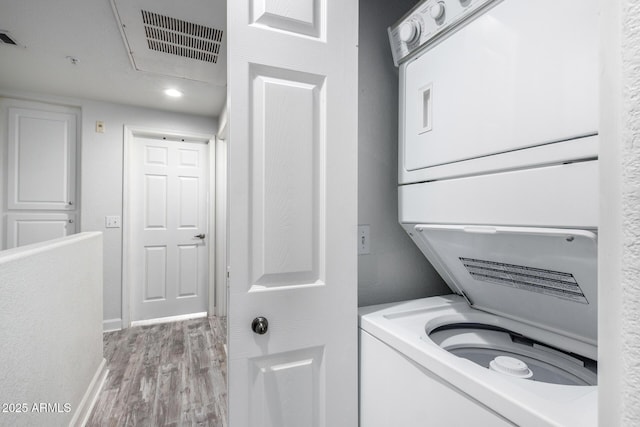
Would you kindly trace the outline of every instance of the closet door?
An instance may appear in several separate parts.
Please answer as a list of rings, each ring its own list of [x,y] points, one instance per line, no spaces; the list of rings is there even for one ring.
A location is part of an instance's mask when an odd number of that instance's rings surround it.
[[[72,113],[54,112],[23,108],[9,108],[8,115],[9,120],[8,151],[7,206],[9,210],[75,210],[75,162],[76,140],[76,115]]]

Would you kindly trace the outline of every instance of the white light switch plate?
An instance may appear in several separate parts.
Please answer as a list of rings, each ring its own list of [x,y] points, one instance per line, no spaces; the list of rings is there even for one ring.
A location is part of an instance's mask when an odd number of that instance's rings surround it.
[[[108,228],[120,228],[121,226],[121,217],[119,216],[106,216],[105,219],[105,227]]]

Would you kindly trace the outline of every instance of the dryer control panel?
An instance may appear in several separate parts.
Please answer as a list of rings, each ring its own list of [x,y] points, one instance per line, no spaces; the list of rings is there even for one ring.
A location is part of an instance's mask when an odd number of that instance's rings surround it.
[[[500,0],[424,0],[418,4],[394,25],[388,28],[388,33],[395,65],[397,66],[415,52],[435,42],[438,38],[453,30],[461,23],[492,4]]]

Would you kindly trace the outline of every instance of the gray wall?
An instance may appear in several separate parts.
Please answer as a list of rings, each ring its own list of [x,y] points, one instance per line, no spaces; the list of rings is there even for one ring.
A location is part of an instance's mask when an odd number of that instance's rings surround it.
[[[393,64],[386,29],[409,10],[416,2],[412,0],[387,1],[383,0],[360,0],[359,49],[359,106],[358,129],[359,134],[358,169],[358,223],[370,225],[371,254],[358,256],[358,304],[362,306],[417,298],[451,292],[398,224],[397,188],[398,96],[398,70]]]

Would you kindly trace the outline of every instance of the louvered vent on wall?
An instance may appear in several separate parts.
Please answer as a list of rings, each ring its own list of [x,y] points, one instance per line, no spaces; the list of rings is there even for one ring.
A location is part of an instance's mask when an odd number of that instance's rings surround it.
[[[217,63],[224,31],[143,10],[142,15],[148,48],[153,50],[189,58],[212,63]]]

